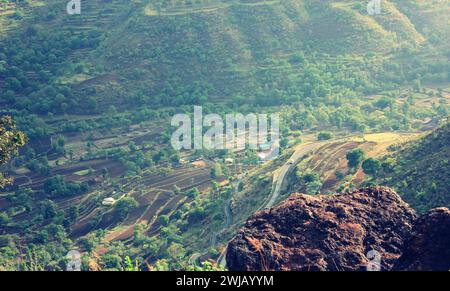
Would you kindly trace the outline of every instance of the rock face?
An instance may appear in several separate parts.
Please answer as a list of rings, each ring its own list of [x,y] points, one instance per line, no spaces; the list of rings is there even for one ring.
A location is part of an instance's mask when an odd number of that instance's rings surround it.
[[[380,262],[381,270],[390,270],[402,252],[403,243],[411,232],[413,223],[416,218],[415,212],[391,189],[383,187],[372,187],[346,194],[324,195],[314,196],[295,194],[276,207],[256,213],[244,226],[228,246],[227,259],[227,265],[230,270],[285,270],[316,271],[334,270],[345,271],[365,270],[369,262],[366,256],[369,251],[376,250],[380,255]]]
[[[423,271],[450,271],[450,210],[447,208],[438,208],[432,210],[428,213],[416,221],[413,227],[412,234],[405,242],[403,254],[395,264],[394,270]]]

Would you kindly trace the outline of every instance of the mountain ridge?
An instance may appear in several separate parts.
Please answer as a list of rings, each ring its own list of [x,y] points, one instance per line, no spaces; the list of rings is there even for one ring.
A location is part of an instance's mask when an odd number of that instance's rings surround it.
[[[82,4],[84,8],[81,15],[66,15],[63,11],[66,1],[54,0],[45,5],[25,6],[26,17],[16,21],[20,28],[3,36],[7,40],[18,35],[28,34],[31,28],[39,33],[46,28],[64,27],[59,32],[68,44],[65,56],[56,56],[64,64],[47,72],[50,83],[54,85],[62,102],[55,104],[56,113],[73,109],[96,111],[112,105],[123,107],[129,104],[149,104],[160,105],[195,104],[204,99],[214,102],[221,100],[235,101],[236,95],[258,99],[252,95],[264,87],[265,75],[262,64],[273,61],[285,63],[289,57],[298,53],[309,55],[314,52],[332,56],[351,55],[365,55],[369,52],[390,55],[401,49],[429,46],[422,32],[418,32],[409,16],[401,12],[404,5],[401,1],[387,1],[382,15],[368,16],[364,6],[356,1],[345,2],[323,1],[312,3],[305,1],[236,1],[203,3],[199,7],[217,6],[221,9],[202,12],[170,15],[170,11],[179,9],[163,5],[157,14],[146,15],[146,7],[158,5],[156,1],[129,1],[115,0],[106,2],[97,0]],[[18,78],[21,83],[33,83],[36,69],[32,69],[25,77]],[[29,101],[24,100],[13,107],[37,111]],[[79,100],[60,108],[64,101],[62,96]],[[286,93],[290,92],[274,82],[275,88]],[[179,8],[188,12],[197,6],[188,6]],[[379,74],[376,70],[366,78],[373,78]],[[26,63],[31,60],[26,56],[20,63]],[[47,42],[60,41],[48,38]],[[38,18],[40,13],[49,15]],[[43,54],[49,54],[44,47]],[[22,64],[12,64],[20,68]],[[31,20],[37,23],[30,26]],[[41,95],[35,92],[33,97]],[[18,91],[27,95],[31,93]]]

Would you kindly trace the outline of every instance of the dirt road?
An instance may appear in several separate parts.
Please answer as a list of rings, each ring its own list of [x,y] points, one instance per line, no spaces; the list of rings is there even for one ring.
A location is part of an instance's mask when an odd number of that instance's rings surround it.
[[[277,177],[275,183],[275,187],[272,192],[266,203],[265,203],[261,209],[265,208],[269,208],[273,206],[277,201],[280,195],[282,186],[285,178],[290,171],[295,168],[296,165],[305,155],[323,145],[324,143],[315,142],[313,143],[303,144],[295,150],[294,154],[291,157],[280,169]]]

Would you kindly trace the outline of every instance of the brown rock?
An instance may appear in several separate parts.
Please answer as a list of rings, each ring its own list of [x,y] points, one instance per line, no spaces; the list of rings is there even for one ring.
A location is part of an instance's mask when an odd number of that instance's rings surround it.
[[[415,212],[391,189],[383,187],[372,187],[346,194],[324,195],[314,196],[295,194],[276,207],[258,212],[248,221],[228,246],[227,259],[227,265],[230,270],[318,270],[322,271],[329,270],[365,270],[368,262],[366,255],[370,250],[377,250],[381,255],[381,270],[390,270],[396,260],[401,254],[404,239],[410,234],[413,222],[416,217]]]
[[[419,271],[450,271],[450,210],[447,208],[438,208],[432,210],[417,220],[414,224],[411,236],[405,241],[405,245],[403,250],[403,254],[395,264],[394,270]]]

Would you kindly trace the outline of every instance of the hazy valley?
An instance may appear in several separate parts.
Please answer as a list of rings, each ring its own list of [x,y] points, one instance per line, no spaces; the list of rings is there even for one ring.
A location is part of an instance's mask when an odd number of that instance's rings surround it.
[[[448,150],[450,145],[448,120],[450,93],[449,5],[445,0],[421,1],[385,0],[380,14],[368,15],[365,1],[304,1],[208,0],[190,1],[138,0],[81,0],[81,15],[68,15],[65,0],[15,1],[0,0],[0,116],[12,116],[16,129],[8,119],[0,122],[0,182],[11,176],[13,183],[1,183],[0,202],[0,270],[65,270],[68,252],[75,249],[82,254],[82,270],[226,270],[227,246],[250,217],[260,210],[276,206],[295,192],[310,195],[352,192],[363,187],[380,185],[392,187],[410,207],[405,212],[426,215],[433,208],[450,206]],[[176,126],[171,126],[172,117],[178,114],[193,115],[194,106],[202,106],[203,114],[278,114],[280,118],[279,156],[270,160],[265,145],[243,150],[175,150],[170,141]],[[396,220],[402,225],[414,222],[410,217]],[[399,247],[392,254],[401,257]],[[278,269],[276,263],[267,269]],[[383,265],[393,267],[393,261]]]

